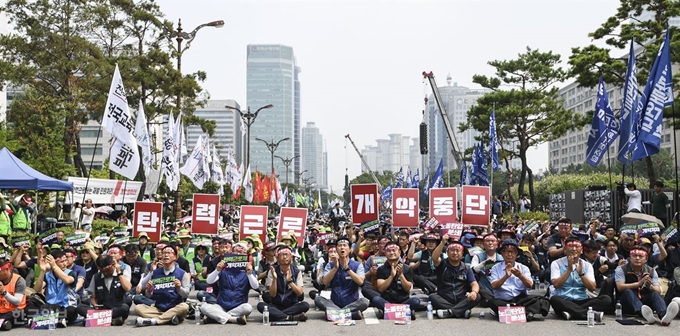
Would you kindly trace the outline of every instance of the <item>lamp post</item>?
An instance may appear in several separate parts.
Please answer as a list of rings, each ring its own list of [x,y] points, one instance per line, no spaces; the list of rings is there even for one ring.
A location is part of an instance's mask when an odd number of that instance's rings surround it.
[[[276,142],[272,139],[272,141],[268,142],[260,138],[256,138],[256,140],[263,142],[267,147],[271,154],[271,168],[272,174],[275,174],[274,167],[274,154],[278,147],[281,142],[291,139],[288,137],[281,139]]]
[[[292,158],[288,158],[284,159],[283,157],[277,156],[276,157],[282,160],[283,163],[286,169],[286,182],[284,183],[288,184],[289,167],[293,160],[299,157],[299,155],[296,155]]]
[[[302,180],[302,175],[306,172],[308,171],[306,170],[304,170],[298,173],[294,173],[296,177],[298,180]]]
[[[181,61],[183,52],[189,49],[198,31],[205,27],[211,27],[220,28],[224,26],[224,20],[219,20],[210,22],[199,25],[189,33],[186,32],[182,29],[181,18],[178,22],[177,30],[173,32],[168,38],[170,40],[174,35],[177,42],[176,50],[175,51],[177,55],[177,70],[181,78]],[[174,213],[177,221],[181,218],[181,196],[180,192],[181,176],[180,177],[176,191],[175,200]],[[181,116],[181,91],[177,87],[176,103],[176,107],[179,115]],[[182,48],[182,44],[186,39],[186,45]]]
[[[271,108],[274,106],[272,104],[268,104],[257,109],[255,113],[251,113],[249,106],[246,113],[235,107],[229,106],[225,106],[225,108],[234,110],[238,112],[242,120],[246,125],[247,135],[246,144],[247,142],[246,155],[246,163],[245,161],[246,168],[244,169],[248,169],[250,162],[250,129],[258,115],[261,110]]]

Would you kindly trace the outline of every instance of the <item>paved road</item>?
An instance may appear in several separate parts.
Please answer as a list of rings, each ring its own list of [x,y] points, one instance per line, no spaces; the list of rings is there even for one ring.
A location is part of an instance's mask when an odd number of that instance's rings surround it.
[[[550,314],[545,320],[513,325],[501,324],[490,315],[488,309],[475,308],[470,320],[448,319],[427,321],[425,312],[416,312],[417,319],[409,325],[395,325],[391,321],[379,320],[378,324],[367,325],[365,321],[357,321],[356,326],[336,326],[324,320],[322,312],[315,309],[311,300],[307,298],[312,307],[308,314],[309,320],[296,326],[262,326],[262,315],[255,310],[248,319],[248,325],[244,326],[229,324],[224,326],[212,324],[196,326],[193,320],[186,320],[184,324],[177,326],[134,327],[135,316],[131,315],[125,326],[104,328],[87,328],[80,326],[72,326],[54,331],[32,331],[25,327],[17,328],[6,334],[17,335],[34,335],[38,333],[48,333],[55,336],[75,336],[102,335],[109,332],[122,333],[126,336],[147,336],[151,333],[164,336],[197,335],[212,335],[227,332],[231,335],[262,335],[276,333],[277,336],[322,335],[416,335],[426,333],[430,335],[450,335],[454,329],[456,334],[500,335],[534,335],[538,334],[554,336],[564,335],[573,336],[580,333],[597,334],[601,336],[636,335],[668,335],[680,331],[680,318],[669,327],[662,327],[658,325],[644,326],[623,326],[616,322],[612,316],[605,316],[604,321],[605,325],[592,328],[576,324],[576,322],[560,320]],[[254,291],[250,298],[250,303],[255,306],[258,299]],[[478,317],[481,311],[486,312],[484,320]],[[312,286],[306,285],[305,292],[309,292]],[[371,312],[367,311],[365,316],[372,316]]]

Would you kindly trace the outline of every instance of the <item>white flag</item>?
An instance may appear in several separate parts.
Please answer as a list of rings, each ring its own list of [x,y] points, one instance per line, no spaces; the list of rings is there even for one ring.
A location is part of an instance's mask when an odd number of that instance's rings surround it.
[[[166,183],[170,191],[176,191],[179,183],[179,165],[175,154],[177,153],[173,135],[174,129],[174,121],[172,115],[168,115],[168,125],[164,141],[163,158],[161,164],[162,169],[166,178]]]
[[[243,179],[245,166],[243,160],[241,164],[238,168],[236,172],[237,173],[233,175],[233,180],[231,186],[232,186],[232,190],[235,192],[241,187],[243,183]]]
[[[278,178],[276,180],[276,188],[277,192],[276,193],[278,196],[277,202],[276,202],[279,206],[283,206],[285,204],[286,198],[285,193],[283,192],[281,184]]]
[[[141,148],[142,158],[142,163],[146,169],[148,171],[152,166],[155,162],[151,147],[151,141],[147,127],[147,123],[143,107],[142,101],[140,100],[139,110],[138,110],[136,123],[135,128],[135,133],[138,144]]]
[[[225,183],[229,184],[234,194],[240,185],[240,183],[236,183],[234,182],[241,179],[242,173],[239,172],[233,152],[230,149],[227,154],[227,165],[225,168]]]
[[[207,135],[206,134],[202,144],[202,153],[204,153],[202,162],[203,164],[203,169],[206,174],[205,180],[207,181],[210,180],[211,176],[211,171],[210,164],[212,161],[212,156],[210,150],[209,136]]]
[[[320,188],[318,191],[318,207],[319,209],[323,209],[322,204],[321,197]]]
[[[150,195],[156,194],[159,186],[162,174],[161,170],[156,170],[152,168],[147,169],[146,181],[145,194]]]
[[[213,145],[212,156],[212,163],[211,180],[216,183],[220,186],[218,193],[219,195],[223,195],[224,193],[223,187],[226,182],[223,174],[220,160],[216,150]]]
[[[140,161],[139,153],[136,145],[130,146],[119,139],[114,138],[110,150],[109,165],[109,169],[129,179],[134,180],[138,172]]]
[[[245,198],[248,202],[252,202],[254,194],[253,193],[253,187],[250,169],[249,165],[246,171],[243,176],[245,192]]]
[[[137,143],[133,133],[132,118],[128,107],[125,90],[123,84],[122,78],[116,65],[107,100],[106,107],[102,121],[102,127],[129,147],[137,147]]]
[[[184,165],[180,170],[182,174],[190,178],[192,182],[197,188],[202,189],[203,185],[207,180],[206,177],[206,173],[204,170],[204,164],[205,156],[203,152],[203,137],[199,136],[197,140],[196,144],[192,152],[187,159]]]
[[[286,187],[285,191],[282,193],[279,199],[278,204],[280,206],[287,206],[288,200],[288,187]],[[277,180],[277,186],[279,190],[281,187],[280,182],[279,184]]]

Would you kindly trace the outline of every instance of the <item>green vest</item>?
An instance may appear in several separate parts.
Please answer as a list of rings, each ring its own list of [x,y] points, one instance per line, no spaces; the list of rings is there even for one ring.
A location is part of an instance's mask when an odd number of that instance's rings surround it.
[[[188,260],[193,260],[195,256],[195,247],[193,244],[189,244],[189,246],[188,247],[182,246],[180,248],[180,256],[181,256]]]
[[[202,270],[203,266],[202,265],[202,261],[197,257],[196,257],[193,259],[194,263],[194,267],[196,271],[198,281],[206,281],[206,279],[202,274]]]
[[[31,226],[30,220],[29,219],[29,215],[30,217],[28,210],[26,210],[19,206],[13,217],[13,220],[14,230],[29,230]]]
[[[147,261],[147,263],[151,262],[152,261],[151,250],[148,245],[147,245],[142,254],[142,258]]]

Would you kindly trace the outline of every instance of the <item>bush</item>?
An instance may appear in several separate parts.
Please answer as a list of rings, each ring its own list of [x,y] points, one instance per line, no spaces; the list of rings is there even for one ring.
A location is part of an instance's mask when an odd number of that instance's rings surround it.
[[[93,238],[101,235],[102,232],[109,232],[114,228],[119,226],[117,221],[109,220],[97,219],[99,220],[94,220],[92,224],[92,229],[90,235]]]

